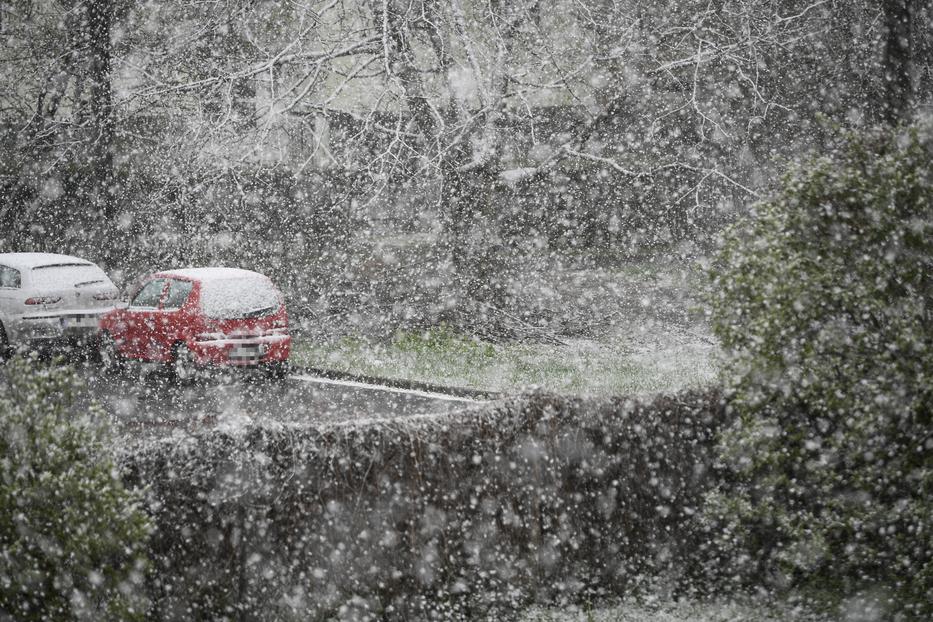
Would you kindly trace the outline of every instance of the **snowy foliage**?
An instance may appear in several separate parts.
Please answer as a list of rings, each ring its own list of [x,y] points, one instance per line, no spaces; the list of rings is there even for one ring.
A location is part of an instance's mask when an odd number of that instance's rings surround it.
[[[696,365],[683,351],[643,346],[654,333],[694,333],[687,297],[658,295],[681,286],[632,275],[636,263],[666,255],[681,265],[709,251],[717,234],[767,192],[784,159],[834,145],[825,117],[855,129],[927,115],[933,94],[933,3],[908,0],[160,0],[0,0],[0,250],[68,252],[97,261],[121,288],[140,275],[175,266],[240,265],[267,273],[282,289],[301,362],[445,382],[475,377],[479,386],[510,391],[530,381],[558,391],[638,392],[700,383],[708,378],[706,326]],[[598,407],[540,395],[486,412],[385,422],[411,402],[325,391],[147,381],[118,374],[96,380],[134,444],[125,450],[130,482],[146,485],[160,538],[149,541],[156,572],[146,577],[147,615],[165,619],[292,619],[493,615],[534,600],[587,598],[638,584],[646,572],[685,573],[680,554],[693,546],[700,497],[720,472],[709,468],[712,439],[726,416],[716,390],[698,403],[660,399],[648,410],[621,399]],[[931,601],[929,556],[930,244],[929,148],[925,138],[865,139],[849,151],[813,161],[789,176],[783,195],[759,205],[759,218],[736,230],[717,268],[714,321],[723,344],[736,354],[727,381],[741,420],[723,438],[724,485],[710,499],[704,527],[716,541],[696,553],[735,561],[726,572],[788,584],[833,578],[847,591],[882,585],[910,604]],[[50,514],[45,491],[29,501],[14,487],[0,509],[11,525],[36,513],[68,543],[75,529],[99,529],[84,545],[105,557],[68,557],[45,545],[5,558],[0,584],[32,613],[41,605],[97,618],[89,607],[137,607],[135,558],[146,526],[117,480],[96,429],[70,419],[73,408],[48,398],[67,383],[52,369],[23,370],[16,363],[4,398],[4,451],[32,426],[49,447],[0,463],[1,486],[66,482],[70,510]],[[273,292],[242,288],[233,301],[206,290],[210,316],[262,314]],[[54,552],[50,583],[37,593],[33,564]],[[80,579],[73,569],[107,561],[117,574]],[[322,430],[316,424],[361,415],[367,424]],[[40,530],[10,528],[10,542],[29,544]],[[66,450],[67,461],[30,464]],[[146,445],[173,426],[176,437]]]
[[[146,604],[142,589],[145,570],[144,545],[150,530],[148,519],[137,504],[136,496],[124,487],[94,413],[76,413],[72,401],[76,387],[74,378],[68,369],[17,359],[7,363],[0,389],[0,620],[115,620],[142,619]]]
[[[876,116],[884,79],[879,0],[828,1],[585,0],[486,2],[408,0],[279,3],[253,0],[121,2],[5,2],[0,31],[0,111],[0,247],[68,251],[99,262],[119,284],[156,266],[225,264],[255,267],[282,286],[297,317],[319,312],[352,316],[359,301],[380,303],[383,316],[392,313],[397,299],[373,294],[387,289],[404,293],[403,314],[431,317],[435,306],[448,308],[472,297],[487,301],[514,276],[501,274],[497,255],[600,248],[633,256],[683,243],[702,246],[766,187],[779,159],[825,143],[817,114],[858,124]],[[928,103],[933,88],[929,7],[920,7],[911,27],[914,100]],[[417,234],[428,242],[414,249],[415,262],[381,245],[391,234]]]
[[[933,399],[933,139],[929,125],[892,134],[846,135],[834,152],[807,160],[786,174],[778,194],[756,206],[756,215],[731,231],[713,269],[713,329],[733,355],[726,379],[740,418],[722,437],[721,453],[733,479],[709,499],[708,517],[725,523],[721,546],[743,550],[729,571],[769,580],[779,587],[803,586],[839,595],[867,589],[882,606],[924,618],[933,612],[933,441],[930,436]]]

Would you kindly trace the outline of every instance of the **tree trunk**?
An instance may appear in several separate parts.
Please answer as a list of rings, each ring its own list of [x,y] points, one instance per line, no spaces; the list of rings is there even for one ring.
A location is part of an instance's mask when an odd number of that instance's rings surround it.
[[[885,32],[885,41],[882,65],[882,74],[884,86],[884,95],[882,105],[882,120],[889,125],[895,125],[905,120],[910,109],[912,94],[911,89],[912,15],[912,0],[884,0],[883,5]]]
[[[112,55],[111,34],[114,14],[113,0],[89,0],[86,10],[85,37],[88,48],[88,67],[87,74],[89,98],[88,107],[90,130],[88,191],[93,203],[90,207],[92,218],[96,224],[104,262],[110,264],[115,250],[113,240],[120,238],[112,232],[115,218],[115,181],[113,161],[114,123],[112,86],[111,81],[111,59]]]

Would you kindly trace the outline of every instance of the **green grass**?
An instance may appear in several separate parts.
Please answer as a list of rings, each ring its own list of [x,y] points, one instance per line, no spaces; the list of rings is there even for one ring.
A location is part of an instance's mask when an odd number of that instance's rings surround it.
[[[391,378],[398,378],[503,392],[515,392],[535,386],[562,393],[602,395],[625,395],[675,390],[710,382],[715,372],[708,348],[688,343],[653,352],[635,352],[623,342],[597,342],[589,340],[572,340],[563,345],[528,343],[493,344],[440,327],[421,332],[399,332],[387,343],[372,342],[356,337],[347,337],[328,343],[295,343],[292,357],[296,364]]]

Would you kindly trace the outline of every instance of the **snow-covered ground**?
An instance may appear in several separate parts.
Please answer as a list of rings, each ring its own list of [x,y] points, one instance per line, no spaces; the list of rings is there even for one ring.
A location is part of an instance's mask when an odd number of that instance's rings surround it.
[[[670,391],[707,384],[715,379],[718,350],[709,338],[695,333],[688,333],[659,321],[653,326],[631,326],[601,340],[586,338],[565,338],[561,344],[529,343],[496,344],[450,332],[399,333],[391,342],[383,343],[347,338],[326,345],[302,344],[296,349],[294,360],[303,364],[375,376],[406,379],[510,393],[536,387],[557,392],[588,395],[640,394]]]
[[[602,267],[524,265],[510,295],[514,308],[507,310],[479,309],[489,314],[482,321],[467,317],[458,325],[444,325],[427,329],[398,329],[388,338],[373,338],[354,333],[323,339],[308,334],[294,349],[293,360],[302,364],[375,376],[406,379],[511,393],[534,387],[565,393],[593,395],[638,394],[672,391],[710,383],[715,380],[719,350],[699,313],[695,294],[696,268],[687,261],[680,265],[633,263]]]

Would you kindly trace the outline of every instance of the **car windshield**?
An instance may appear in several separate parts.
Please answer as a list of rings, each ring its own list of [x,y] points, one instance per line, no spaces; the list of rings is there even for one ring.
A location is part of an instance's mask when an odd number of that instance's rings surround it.
[[[264,316],[275,312],[280,304],[279,293],[269,280],[261,278],[247,277],[204,281],[201,286],[200,303],[204,314],[212,318],[227,319]]]
[[[62,264],[60,265],[42,266],[33,268],[31,280],[37,289],[46,289],[51,290],[76,287],[81,287],[104,284],[109,285],[110,281],[106,274],[98,267],[92,264]]]

